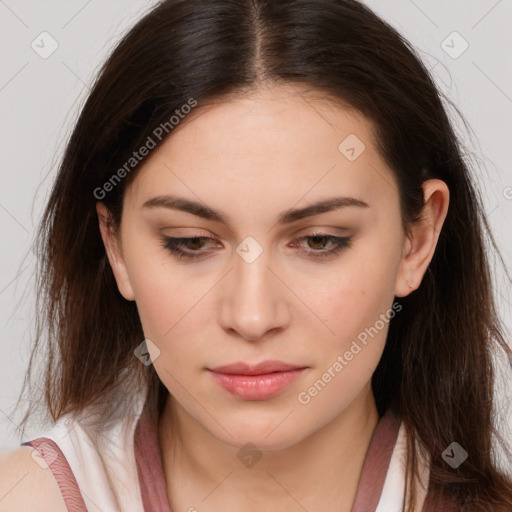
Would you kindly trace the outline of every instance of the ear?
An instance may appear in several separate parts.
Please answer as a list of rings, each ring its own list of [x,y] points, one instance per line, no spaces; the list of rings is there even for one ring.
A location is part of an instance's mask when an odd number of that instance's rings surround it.
[[[96,202],[96,209],[98,216],[100,230],[108,259],[117,283],[119,291],[126,300],[135,300],[134,292],[130,282],[122,251],[121,245],[118,236],[114,231],[110,212],[103,202]]]
[[[424,195],[424,205],[420,219],[410,227],[410,232],[406,238],[404,245],[403,254],[397,274],[395,285],[395,296],[400,297],[406,296],[419,287],[426,271],[433,257],[441,229],[447,214],[449,202],[449,190],[445,182],[438,179],[425,180],[422,186]]]

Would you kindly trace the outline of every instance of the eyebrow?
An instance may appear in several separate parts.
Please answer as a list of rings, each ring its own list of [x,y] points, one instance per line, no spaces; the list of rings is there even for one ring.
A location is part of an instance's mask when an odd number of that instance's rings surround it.
[[[144,202],[141,208],[155,208],[160,207],[177,210],[189,213],[208,220],[229,225],[229,218],[225,213],[211,208],[201,203],[181,197],[168,195],[154,197]],[[368,208],[369,204],[359,199],[348,197],[334,197],[322,200],[301,208],[285,210],[279,214],[277,222],[281,224],[289,224],[304,218],[347,207],[355,207]]]

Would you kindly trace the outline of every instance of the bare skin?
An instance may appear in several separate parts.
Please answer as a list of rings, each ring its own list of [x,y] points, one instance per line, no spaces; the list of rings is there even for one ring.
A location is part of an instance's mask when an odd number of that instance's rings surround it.
[[[0,512],[22,512],[30,510],[37,510],[43,512],[66,512],[67,508],[56,480],[52,474],[51,470],[31,447],[25,446],[0,456]]]
[[[364,459],[378,418],[370,380],[384,349],[389,322],[377,322],[390,313],[395,297],[407,295],[418,287],[431,260],[448,207],[449,191],[441,180],[424,182],[425,207],[423,217],[406,236],[402,228],[396,179],[377,151],[370,122],[348,110],[302,97],[293,87],[262,88],[251,95],[204,108],[186,118],[166,142],[149,157],[126,192],[119,238],[111,229],[108,211],[100,201],[97,206],[101,232],[121,295],[137,304],[145,335],[159,350],[153,351],[154,367],[170,394],[160,425],[160,444],[169,500],[174,511],[224,512],[273,510],[350,512]],[[239,361],[255,363],[275,359],[307,368],[298,378],[272,397],[260,400],[239,398],[217,384],[210,371],[213,367]],[[179,196],[222,212],[230,222],[207,219],[175,209],[143,206],[148,199],[168,194]],[[337,196],[349,197],[368,204],[334,209],[285,224],[278,221],[279,213]],[[202,254],[197,260],[180,260],[163,246],[162,237],[209,237],[181,248]],[[363,331],[378,324],[378,332],[333,376],[333,364],[350,349]],[[250,468],[236,455],[250,441],[263,456]],[[319,258],[335,246],[331,238],[312,238],[314,233],[351,239],[338,253]],[[332,378],[315,394],[308,389],[330,369]],[[262,251],[252,262],[241,257],[240,246],[253,255],[260,247]],[[366,146],[361,153],[354,139],[338,148],[352,133]]]

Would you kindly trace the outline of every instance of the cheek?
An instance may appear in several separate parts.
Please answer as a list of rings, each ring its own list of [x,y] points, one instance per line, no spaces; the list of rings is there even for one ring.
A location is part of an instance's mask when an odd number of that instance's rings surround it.
[[[180,384],[189,387],[188,378],[191,368],[197,367],[202,361],[198,355],[201,351],[200,342],[198,338],[198,325],[202,325],[197,315],[202,315],[201,306],[201,293],[183,291],[184,288],[163,279],[152,279],[153,273],[147,273],[144,286],[140,286],[137,298],[137,307],[146,338],[150,339],[158,348],[158,357],[153,359],[154,368],[164,385],[174,394],[180,395]]]
[[[184,267],[176,264],[170,265],[170,256],[156,252],[152,254],[134,254],[130,260],[131,278],[135,294],[135,300],[145,337],[153,342],[158,348],[159,352],[153,363],[156,371],[163,383],[174,393],[180,394],[180,382],[190,388],[190,368],[202,367],[207,363],[202,357],[205,347],[208,343],[206,321],[213,319],[209,292],[218,280],[215,276],[205,274],[200,278],[187,272]]]
[[[197,313],[202,298],[207,290],[207,283],[187,280],[183,271],[179,266],[169,266],[169,256],[163,256],[159,253],[153,254],[144,253],[133,254],[130,260],[130,279],[132,283],[135,295],[135,300],[142,325],[146,337],[155,341],[161,350],[163,344],[168,344],[179,331],[190,327],[190,322]]]
[[[340,273],[314,295],[310,295],[311,309],[321,311],[320,317],[330,330],[325,329],[325,334],[317,337],[313,372],[301,392],[298,401],[305,414],[321,417],[327,413],[333,418],[353,401],[368,384],[380,360],[385,346],[389,323],[396,313],[393,309],[393,287],[391,278],[383,279],[383,267],[378,265],[371,267],[361,264],[353,264],[350,272]]]
[[[331,330],[342,346],[367,328],[373,326],[382,314],[386,314],[393,302],[396,267],[393,258],[380,252],[380,257],[374,257],[375,251],[368,250],[366,254],[362,252],[355,253],[345,259],[323,280],[321,285],[314,286],[310,283],[303,283],[307,294],[304,301],[320,318]]]

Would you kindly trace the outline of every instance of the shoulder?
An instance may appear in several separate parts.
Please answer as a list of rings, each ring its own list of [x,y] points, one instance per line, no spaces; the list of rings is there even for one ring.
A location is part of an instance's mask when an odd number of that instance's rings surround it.
[[[23,446],[6,454],[0,454],[0,512],[8,511],[13,512],[31,510],[37,510],[43,512],[68,512],[58,484],[49,467],[42,463],[35,450],[29,446]]]

